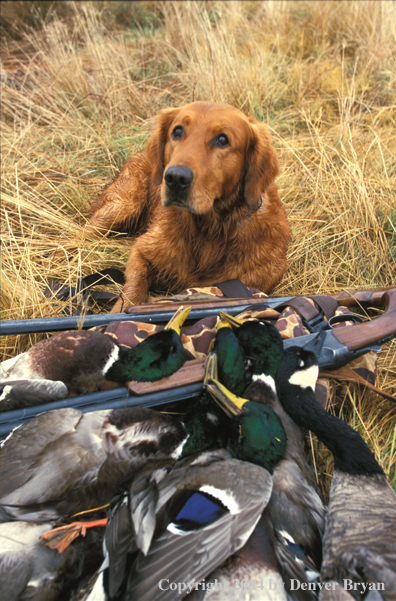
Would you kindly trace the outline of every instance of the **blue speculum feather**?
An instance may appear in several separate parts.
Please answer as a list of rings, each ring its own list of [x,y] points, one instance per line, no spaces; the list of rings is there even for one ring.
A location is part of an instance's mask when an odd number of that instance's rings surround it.
[[[189,498],[177,515],[173,523],[180,529],[185,530],[192,530],[201,528],[215,521],[227,513],[228,511],[220,501],[202,492],[194,492]]]

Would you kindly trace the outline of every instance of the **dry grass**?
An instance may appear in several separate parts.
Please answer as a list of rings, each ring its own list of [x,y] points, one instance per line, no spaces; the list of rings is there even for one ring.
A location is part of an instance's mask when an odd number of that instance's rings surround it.
[[[284,169],[277,183],[289,215],[294,238],[289,250],[289,272],[274,294],[309,293],[333,293],[345,287],[374,288],[395,283],[396,243],[396,64],[396,5],[387,1],[268,1],[260,2],[5,2],[2,12],[3,41],[2,50],[2,282],[1,317],[7,319],[56,315],[62,310],[45,299],[44,292],[49,278],[74,286],[78,277],[108,266],[124,267],[131,243],[123,237],[102,240],[82,238],[82,229],[89,205],[103,185],[112,178],[126,159],[143,146],[152,126],[153,118],[161,108],[200,99],[228,102],[268,123]],[[395,406],[373,393],[365,394],[348,385],[344,390],[343,417],[359,429],[392,481],[396,485]],[[387,345],[379,360],[378,385],[396,395],[395,343]],[[26,336],[1,338],[3,359],[25,350],[37,338]],[[325,450],[316,451],[320,470],[332,469]],[[52,251],[64,248],[65,260],[59,265],[48,260]],[[71,249],[71,238],[81,238],[80,248]]]

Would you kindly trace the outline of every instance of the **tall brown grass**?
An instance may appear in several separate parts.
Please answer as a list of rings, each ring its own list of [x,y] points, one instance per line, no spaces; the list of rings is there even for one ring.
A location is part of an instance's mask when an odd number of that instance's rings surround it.
[[[396,242],[396,63],[396,5],[387,1],[266,1],[124,2],[5,2],[2,12],[2,254],[1,318],[8,319],[56,315],[63,309],[43,296],[49,278],[73,286],[79,276],[110,266],[124,268],[131,242],[123,237],[82,239],[82,229],[90,203],[104,184],[110,181],[127,158],[143,147],[159,109],[201,99],[228,102],[268,123],[283,168],[278,183],[294,235],[289,251],[289,272],[274,294],[333,293],[346,287],[365,289],[395,284]],[[360,430],[394,484],[396,451],[395,406],[373,393],[365,393],[349,385],[344,390],[343,417]],[[388,343],[379,357],[378,386],[396,395],[395,343]],[[1,337],[2,359],[27,349],[39,336]],[[320,447],[316,451],[320,469],[330,471],[327,452]],[[54,250],[64,250],[64,260],[56,263],[49,259]],[[71,239],[81,239],[78,249],[71,245]]]

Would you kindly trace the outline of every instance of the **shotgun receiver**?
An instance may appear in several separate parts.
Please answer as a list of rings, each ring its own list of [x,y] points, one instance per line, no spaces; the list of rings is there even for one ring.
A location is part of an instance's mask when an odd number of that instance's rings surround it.
[[[374,320],[357,325],[323,330],[322,339],[323,343],[319,358],[319,369],[336,369],[343,366],[362,355],[371,350],[378,352],[382,350],[380,346],[393,338],[396,334],[396,289],[392,289],[382,294],[381,300],[386,312]],[[284,341],[284,348],[294,346],[303,347],[318,335],[316,333],[289,339]]]
[[[0,414],[0,439],[7,435],[10,431],[28,419],[45,411],[62,408],[71,407],[80,409],[83,413],[96,410],[121,408],[127,406],[140,406],[144,407],[160,405],[198,396],[203,386],[203,368],[204,360],[200,361],[190,361],[180,370],[168,378],[148,385],[144,383],[139,396],[133,395],[124,387],[72,397],[37,406],[6,412]],[[375,305],[381,301],[385,311],[381,316],[369,322],[362,324],[322,330],[321,336],[323,343],[319,358],[319,368],[324,369],[338,368],[372,349],[377,352],[382,349],[379,345],[391,340],[396,334],[396,288],[376,294]],[[284,348],[295,346],[304,346],[317,337],[317,332],[309,335],[284,340]],[[371,292],[359,293],[360,298],[359,303],[373,303]],[[218,314],[220,305],[230,313],[229,299],[216,304]],[[166,312],[168,321],[170,311],[174,312],[177,304],[171,303],[171,310]],[[145,385],[152,392],[142,394]],[[238,304],[236,313],[242,312],[241,305]],[[118,314],[110,314],[110,321]],[[120,314],[125,319],[126,314]],[[257,299],[243,299],[252,301]],[[348,294],[347,301],[351,298]],[[190,365],[194,363],[194,369]]]

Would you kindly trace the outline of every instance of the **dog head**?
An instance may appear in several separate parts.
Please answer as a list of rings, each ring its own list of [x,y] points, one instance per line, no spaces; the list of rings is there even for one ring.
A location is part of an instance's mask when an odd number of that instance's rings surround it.
[[[163,206],[173,206],[186,209],[196,214],[208,214],[216,205],[221,209],[229,209],[236,200],[243,198],[251,210],[256,209],[260,204],[262,194],[275,179],[279,170],[277,155],[271,144],[269,133],[264,125],[245,115],[237,109],[229,105],[206,102],[194,102],[183,107],[163,110],[159,117],[156,130],[148,142],[146,148],[147,157],[153,166],[153,182],[161,187],[161,198]]]

